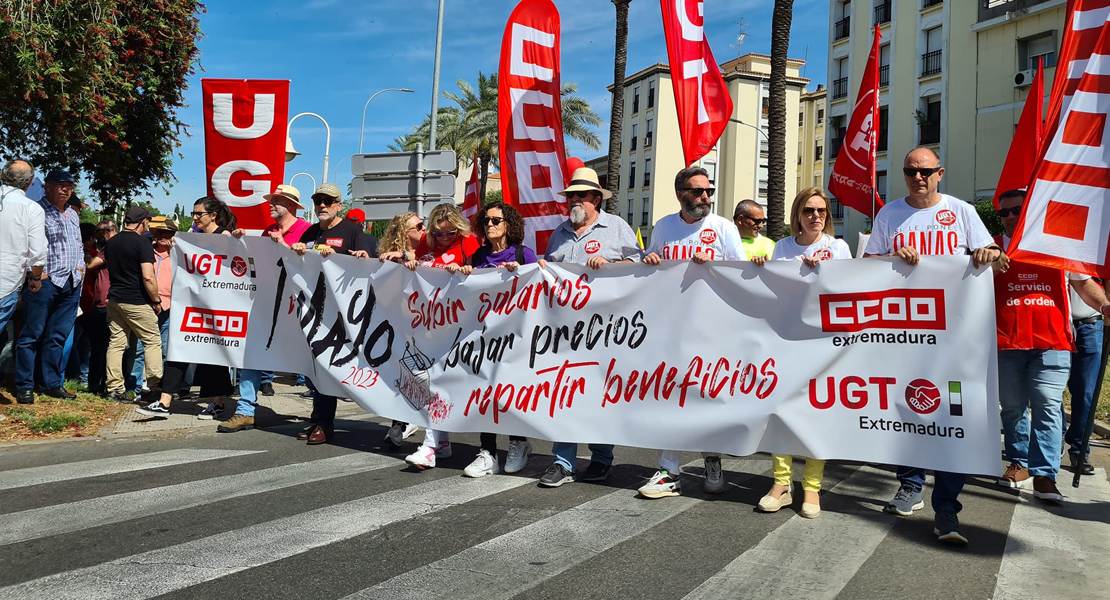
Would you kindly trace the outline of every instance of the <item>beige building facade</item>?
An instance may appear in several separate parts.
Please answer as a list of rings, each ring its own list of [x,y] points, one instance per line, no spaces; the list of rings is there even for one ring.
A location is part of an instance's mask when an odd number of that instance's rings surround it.
[[[992,196],[1027,95],[1038,56],[1045,59],[1045,92],[1050,90],[1064,20],[1065,0],[830,0],[829,68],[826,186],[849,120],[873,40],[872,26],[879,24],[882,35],[880,58],[880,116],[877,164],[879,196],[892,200],[906,195],[901,170],[904,155],[919,144],[936,150],[947,170],[940,191],[968,201]],[[865,216],[847,208],[840,232],[854,248],[857,234],[868,226]]]
[[[800,190],[813,186],[825,187],[825,126],[827,119],[827,90],[819,84],[816,91],[802,93],[799,100],[797,170],[795,189]],[[834,206],[834,217],[839,220],[842,216],[838,206]],[[787,197],[787,203],[792,202],[793,197]],[[789,204],[785,211],[791,210]]]

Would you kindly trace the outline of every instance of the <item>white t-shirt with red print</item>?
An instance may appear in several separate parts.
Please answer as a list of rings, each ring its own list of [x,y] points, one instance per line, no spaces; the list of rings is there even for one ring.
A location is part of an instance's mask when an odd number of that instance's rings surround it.
[[[727,219],[715,214],[711,214],[694,223],[687,223],[681,217],[681,213],[675,213],[664,217],[657,222],[651,234],[651,242],[647,252],[654,252],[665,260],[690,260],[695,253],[702,252],[708,254],[711,260],[726,260],[733,261],[748,260],[742,245],[742,240],[735,225]]]
[[[992,245],[993,239],[972,205],[951,196],[941,194],[941,200],[931,208],[919,209],[911,207],[904,197],[888,204],[881,209],[876,217],[872,232],[865,250],[866,254],[885,255],[896,252],[904,246],[912,246],[922,256],[947,255],[966,255],[968,251]]]
[[[852,255],[849,246],[843,241],[827,234],[822,234],[821,238],[814,243],[807,246],[802,246],[797,242],[795,237],[788,237],[778,241],[775,245],[771,260],[800,260],[804,257],[814,258],[821,260],[851,259]]]

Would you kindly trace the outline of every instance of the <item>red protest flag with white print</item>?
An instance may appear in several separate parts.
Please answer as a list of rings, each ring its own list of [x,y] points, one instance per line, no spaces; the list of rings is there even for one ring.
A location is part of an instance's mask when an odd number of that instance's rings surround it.
[[[1043,56],[1038,61],[1038,67],[1007,155],[995,192],[993,202],[996,210],[999,206],[999,196],[1006,191],[1028,187],[1034,171],[1041,147],[1043,134],[1043,97],[1044,93],[1043,70]]]
[[[481,203],[479,199],[479,166],[477,154],[474,154],[472,172],[466,187],[463,207],[461,212],[462,216],[471,222],[472,227],[476,226],[475,219],[479,211]]]
[[[225,202],[236,216],[239,229],[260,230],[273,223],[265,196],[273,192],[283,181],[289,102],[289,80],[202,79],[202,94],[208,195]]]
[[[842,205],[850,207],[870,217],[874,217],[873,210],[877,211],[883,204],[876,191],[876,157],[879,123],[879,59],[881,34],[879,28],[875,27],[873,44],[870,52],[852,114],[828,184],[828,190]]]
[[[522,0],[511,13],[504,33],[499,69],[498,124],[503,201],[515,207],[523,216],[525,224],[525,244],[543,256],[552,231],[564,222],[568,211],[565,200],[556,193],[565,188],[566,170],[560,91],[560,16],[551,0]]]
[[[722,75],[712,53],[703,29],[704,20],[702,0],[661,0],[662,16],[670,66],[672,82],[686,166],[689,166],[713,149],[728,123],[733,111],[733,103]]]
[[[1110,0],[1072,0],[1069,4],[1050,105],[1046,141],[1018,224],[1008,250],[1013,259],[1106,278],[1110,275],[1110,154]]]

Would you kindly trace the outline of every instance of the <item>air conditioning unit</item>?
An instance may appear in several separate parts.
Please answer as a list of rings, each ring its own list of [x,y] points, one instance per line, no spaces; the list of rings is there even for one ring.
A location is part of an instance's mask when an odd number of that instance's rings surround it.
[[[1026,87],[1032,84],[1035,73],[1035,69],[1027,69],[1018,72],[1014,78],[1014,87]]]

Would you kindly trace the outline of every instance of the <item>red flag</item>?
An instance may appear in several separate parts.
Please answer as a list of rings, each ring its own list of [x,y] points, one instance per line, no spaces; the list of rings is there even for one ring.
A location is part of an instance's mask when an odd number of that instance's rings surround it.
[[[733,103],[703,30],[703,0],[661,0],[662,14],[673,87],[686,166],[690,165],[712,150],[725,129],[733,110]]]
[[[261,230],[273,222],[270,216],[269,204],[263,197],[276,189],[283,181],[289,103],[288,98],[289,80],[202,79],[204,124],[208,194],[227,203],[236,216],[240,228]]]
[[[468,219],[475,229],[477,225],[475,220],[479,211],[481,204],[479,197],[479,166],[477,154],[474,154],[472,173],[465,190],[463,207],[461,213],[463,217]]]
[[[499,69],[499,131],[503,200],[521,212],[525,222],[525,243],[542,256],[552,231],[565,221],[568,211],[565,200],[556,193],[563,190],[566,175],[560,92],[560,20],[558,12],[551,0],[522,0],[511,13],[504,33]]]
[[[1023,211],[1008,251],[1013,259],[1106,278],[1110,276],[1110,152],[1110,23],[1110,0],[1073,0],[1069,4],[1049,110],[1045,140]]]
[[[999,206],[998,197],[1004,192],[1016,189],[1026,188],[1032,178],[1037,159],[1040,154],[1042,138],[1043,92],[1043,58],[1041,58],[1016,130],[1007,155],[996,189],[993,202],[996,210]]]
[[[828,190],[842,205],[850,207],[870,217],[874,217],[873,210],[877,211],[883,204],[876,191],[876,155],[879,123],[879,62],[881,32],[876,25],[873,44],[856,99],[856,103],[830,178]]]

